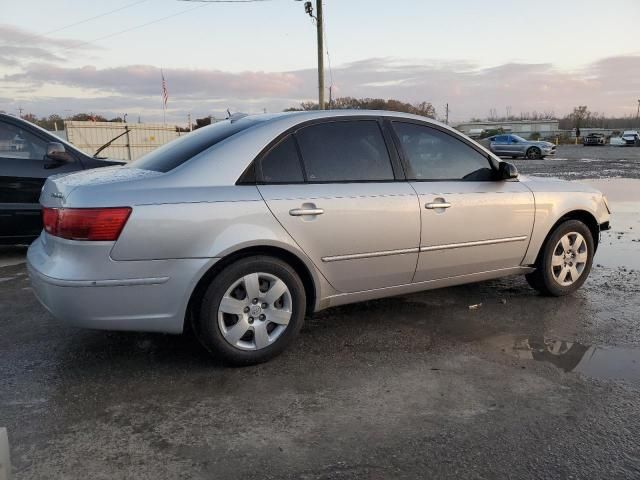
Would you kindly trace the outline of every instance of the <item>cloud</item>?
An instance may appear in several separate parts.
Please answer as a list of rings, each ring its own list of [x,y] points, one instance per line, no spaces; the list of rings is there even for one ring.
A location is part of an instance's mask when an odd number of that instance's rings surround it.
[[[80,46],[78,40],[51,37],[43,35],[35,34],[27,30],[7,24],[0,24],[0,65],[10,66],[23,65],[27,62],[33,61],[60,62],[64,60],[65,53],[71,49],[80,48],[96,48],[85,45]]]
[[[159,68],[146,65],[137,65],[100,69],[93,66],[70,68],[47,64],[39,63],[30,65],[21,73],[5,76],[4,81],[27,83],[39,86],[48,83],[84,88],[98,89],[125,95],[159,95],[161,74]],[[280,96],[301,90],[300,78],[294,73],[276,73],[252,72],[232,73],[214,70],[175,69],[164,72],[171,96],[179,96],[185,98],[202,98],[206,95],[251,97]]]
[[[334,96],[394,98],[410,102],[431,101],[441,113],[445,103],[449,103],[452,119],[463,120],[473,116],[485,117],[492,108],[503,114],[508,106],[513,114],[521,112],[555,112],[558,116],[567,113],[576,105],[588,105],[591,110],[613,115],[634,114],[640,83],[640,56],[618,56],[601,59],[574,71],[561,70],[551,64],[510,63],[483,68],[466,61],[438,62],[407,60],[396,58],[374,58],[334,67]],[[35,62],[23,66],[18,73],[0,75],[0,86],[16,94],[7,104],[0,98],[0,109],[8,109],[17,102],[32,106],[34,113],[43,114],[65,110],[107,112],[115,111],[142,112],[156,119],[161,118],[160,99],[160,70],[151,65],[132,65],[109,68],[99,68],[94,66],[68,67],[57,64]],[[173,68],[164,70],[169,90],[169,114],[184,117],[188,111],[200,116],[227,109],[255,112],[265,109],[275,111],[315,98],[317,81],[315,68],[284,72],[226,72],[221,70]],[[79,95],[47,95],[42,93],[63,87],[77,91]]]

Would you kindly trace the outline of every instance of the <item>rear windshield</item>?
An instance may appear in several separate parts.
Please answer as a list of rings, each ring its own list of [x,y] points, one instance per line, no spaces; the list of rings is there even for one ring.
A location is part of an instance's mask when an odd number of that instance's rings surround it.
[[[129,167],[155,171],[164,173],[173,169],[212,146],[234,135],[255,125],[257,120],[250,118],[245,118],[232,122],[227,120],[218,122],[212,125],[198,129],[164,145],[135,161],[130,163]]]

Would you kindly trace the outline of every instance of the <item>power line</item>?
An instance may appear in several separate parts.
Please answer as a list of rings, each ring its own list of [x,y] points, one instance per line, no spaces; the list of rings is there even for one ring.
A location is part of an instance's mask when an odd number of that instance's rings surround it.
[[[271,0],[180,0],[178,1],[205,3],[249,3],[260,2],[273,1]]]
[[[141,28],[149,25],[154,24],[167,19],[175,17],[206,6],[209,2],[205,2],[200,5],[177,12],[173,14],[163,17],[141,24],[107,35],[73,45],[62,50],[66,51],[73,49],[102,40],[109,38]],[[247,0],[241,0],[244,1],[249,1]]]
[[[327,60],[329,72],[330,80],[329,90],[330,92],[330,100],[329,105],[331,108],[333,85],[334,87],[333,74],[331,64],[331,57],[330,57],[328,41],[325,26],[325,20],[326,12],[322,19],[323,23],[322,28],[326,50]]]
[[[116,9],[105,12],[65,26],[40,34],[39,36],[44,36],[59,32],[66,29],[88,22],[116,12],[124,10],[148,1],[149,0],[140,0],[135,2],[128,4]]]

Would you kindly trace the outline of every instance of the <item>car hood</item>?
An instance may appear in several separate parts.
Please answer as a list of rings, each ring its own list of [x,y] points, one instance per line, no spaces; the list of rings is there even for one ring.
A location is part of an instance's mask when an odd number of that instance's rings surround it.
[[[553,177],[540,177],[524,175],[519,175],[518,180],[534,192],[579,192],[601,194],[598,190],[588,185],[581,182],[563,180]]]
[[[553,143],[545,141],[529,141],[528,143],[531,145],[535,146],[544,147],[549,147],[554,145]]]

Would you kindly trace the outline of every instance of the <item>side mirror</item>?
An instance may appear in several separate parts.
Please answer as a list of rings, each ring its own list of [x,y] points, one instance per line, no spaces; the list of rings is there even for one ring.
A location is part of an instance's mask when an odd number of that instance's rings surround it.
[[[47,145],[46,154],[46,158],[52,161],[49,163],[45,163],[45,168],[54,168],[60,164],[63,163],[69,162],[73,160],[69,153],[66,152],[64,145],[58,142],[49,142]]]
[[[508,162],[500,162],[498,171],[500,180],[514,179],[518,177],[518,172],[516,166]]]

